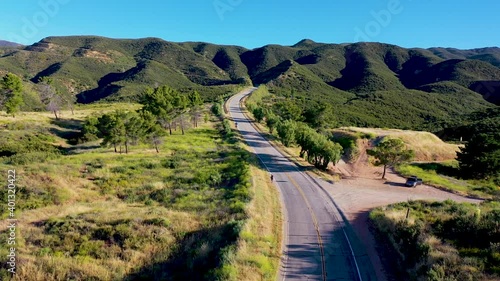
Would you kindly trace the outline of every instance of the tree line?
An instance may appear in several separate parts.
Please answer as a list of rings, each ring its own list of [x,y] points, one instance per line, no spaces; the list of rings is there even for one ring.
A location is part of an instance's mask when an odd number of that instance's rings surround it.
[[[297,111],[293,107],[289,108],[280,105],[277,114],[271,106],[267,108],[260,105],[249,103],[248,106],[256,121],[260,123],[264,121],[270,132],[272,134],[276,131],[279,139],[284,145],[288,147],[296,144],[301,148],[300,155],[316,167],[322,169],[327,169],[330,162],[336,164],[341,158],[343,153],[343,149],[341,145],[330,140],[326,135],[319,132],[304,122],[296,121],[298,118]]]
[[[186,95],[179,92],[167,86],[146,89],[140,97],[139,102],[144,106],[136,111],[131,111],[117,110],[113,112],[102,115],[98,117],[94,116],[87,117],[83,125],[82,132],[81,141],[88,141],[103,138],[101,145],[106,146],[112,146],[117,153],[122,153],[124,147],[124,152],[128,153],[131,145],[135,145],[141,142],[148,142],[153,145],[157,153],[159,152],[159,147],[162,143],[163,137],[175,130],[179,127],[182,134],[185,134],[185,129],[190,125],[197,127],[202,114],[202,108],[203,102],[198,92],[194,91]]]

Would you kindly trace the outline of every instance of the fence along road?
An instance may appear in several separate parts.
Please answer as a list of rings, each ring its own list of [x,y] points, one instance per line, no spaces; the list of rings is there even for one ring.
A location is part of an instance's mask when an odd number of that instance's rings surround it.
[[[352,280],[361,281],[376,280],[375,274],[371,264],[365,254],[355,236],[344,223],[332,197],[325,192],[314,179],[299,170],[296,165],[285,157],[260,135],[243,113],[240,104],[241,100],[256,89],[252,88],[243,91],[232,97],[227,103],[229,114],[237,124],[238,129],[247,143],[254,151],[268,171],[274,176],[274,182],[280,191],[286,215],[284,229],[285,234],[280,276],[280,280]],[[360,253],[356,254],[358,248]]]

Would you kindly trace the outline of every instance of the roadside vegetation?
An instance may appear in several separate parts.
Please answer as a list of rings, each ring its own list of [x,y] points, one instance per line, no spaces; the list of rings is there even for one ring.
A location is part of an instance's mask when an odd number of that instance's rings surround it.
[[[334,166],[341,159],[343,152],[342,146],[338,143],[331,141],[327,134],[321,132],[327,124],[308,115],[316,109],[312,107],[305,112],[301,108],[285,99],[276,100],[272,99],[265,86],[260,86],[250,97],[246,103],[247,108],[252,114],[257,123],[264,123],[269,130],[269,134],[273,135],[286,147],[296,146],[300,148],[299,156],[317,168],[324,170],[328,169],[331,162]],[[326,115],[331,113],[328,108],[315,108],[321,112],[322,110]]]
[[[468,125],[464,125],[456,128],[456,132],[447,130],[448,135],[442,137],[452,141],[462,141],[462,143],[452,160],[442,162],[416,163],[399,167],[397,171],[405,176],[412,175],[416,175],[422,178],[428,183],[438,187],[458,192],[465,195],[470,195],[483,198],[492,198],[498,200],[500,196],[500,136],[498,132],[500,129],[500,124],[498,121],[500,117],[500,111],[492,109],[481,112],[476,112],[469,117]]]
[[[398,173],[406,177],[414,175],[420,178],[424,179],[424,183],[441,189],[451,191],[466,196],[489,199],[494,199],[498,200],[500,197],[500,191],[498,183],[491,180],[484,180],[464,179],[461,174],[457,160],[451,160],[453,161],[414,163],[404,164],[395,168]]]
[[[198,93],[183,94],[167,87],[158,87],[144,93],[149,96],[141,105],[131,104],[88,105],[75,108],[73,113],[60,110],[57,118],[49,113],[22,113],[14,118],[7,115],[0,116],[0,170],[16,169],[18,175],[16,204],[16,216],[19,220],[16,245],[18,250],[18,268],[15,280],[138,280],[241,280],[246,272],[259,279],[272,280],[277,269],[280,237],[273,229],[281,224],[276,194],[260,180],[252,185],[249,162],[255,164],[230,127],[230,122],[224,118],[220,101],[211,108],[201,102]],[[11,275],[6,270],[7,247],[1,247],[1,280],[11,280]],[[5,203],[2,207],[2,222],[0,226],[0,237],[7,238]]]
[[[394,256],[394,263],[390,267],[395,271],[397,280],[448,280],[452,281],[473,280],[498,280],[500,276],[500,232],[498,226],[500,219],[500,206],[498,202],[489,202],[478,205],[467,203],[457,203],[452,201],[436,202],[411,201],[396,204],[385,207],[377,208],[370,213],[370,219],[378,234],[380,241],[384,243],[389,250],[385,254]]]

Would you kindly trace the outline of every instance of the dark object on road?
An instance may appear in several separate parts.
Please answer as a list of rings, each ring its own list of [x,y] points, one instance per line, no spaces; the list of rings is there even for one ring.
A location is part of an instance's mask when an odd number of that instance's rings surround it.
[[[410,187],[416,187],[417,185],[421,185],[423,183],[422,179],[417,177],[418,176],[410,176],[407,180],[405,184],[405,186]]]
[[[271,181],[275,180],[274,179],[274,177],[271,173]]]

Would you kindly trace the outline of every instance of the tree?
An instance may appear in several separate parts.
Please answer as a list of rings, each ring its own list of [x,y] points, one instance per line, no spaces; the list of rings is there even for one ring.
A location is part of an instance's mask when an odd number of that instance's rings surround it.
[[[21,79],[16,75],[11,73],[7,73],[0,82],[0,87],[5,97],[0,97],[0,100],[6,100],[3,104],[8,114],[12,114],[13,118],[15,115],[19,110],[20,107],[23,103],[23,99],[21,93],[23,88]]]
[[[296,127],[295,140],[295,141],[301,148],[301,150],[299,154],[300,157],[304,157],[305,153],[311,150],[312,144],[312,138],[316,132],[316,131],[305,124],[303,123],[298,123]]]
[[[304,121],[312,127],[316,129],[320,129],[328,127],[333,127],[335,122],[334,114],[333,113],[333,109],[331,105],[323,102],[307,104],[305,109],[303,113]]]
[[[374,166],[383,166],[384,168],[382,176],[382,179],[385,179],[386,169],[389,165],[391,167],[410,161],[414,156],[414,151],[407,149],[404,143],[401,139],[387,138],[382,141],[373,149],[368,149],[367,154],[375,158]]]
[[[159,153],[159,147],[163,142],[163,138],[166,133],[164,129],[156,120],[155,116],[151,113],[147,111],[141,111],[140,116],[142,120],[142,127],[144,138],[148,140],[154,147],[157,153]]]
[[[331,141],[327,140],[328,141],[324,142],[321,148],[321,159],[319,165],[320,168],[325,169],[327,168],[329,163],[332,162],[334,166],[335,165],[340,161],[343,151],[342,147],[339,143],[335,143]]]
[[[43,104],[45,105],[47,110],[52,112],[55,116],[56,119],[59,119],[58,113],[61,109],[64,102],[63,98],[61,96],[57,91],[52,85],[54,81],[48,77],[40,77],[39,82],[40,96]]]
[[[275,131],[274,130],[278,124],[280,120],[279,117],[270,112],[266,115],[266,124],[269,129],[269,130],[271,134]]]
[[[201,110],[203,103],[203,101],[197,91],[192,91],[194,92],[189,93],[188,97],[190,108],[191,106],[191,113],[193,124],[195,128],[198,126],[198,120],[201,116]]]
[[[74,115],[74,113],[75,103],[77,102],[77,98],[75,94],[70,92],[62,96],[61,97],[62,103],[65,103],[67,107],[67,108],[71,110],[72,115]]]
[[[102,146],[106,146],[110,144],[114,146],[114,151],[117,152],[117,146],[120,146],[120,154],[121,152],[121,146],[125,141],[125,126],[123,122],[119,117],[120,113],[114,112],[113,113],[105,114],[98,118],[99,123],[98,124],[98,128],[103,138]]]
[[[83,142],[96,140],[100,137],[102,137],[98,128],[99,124],[99,119],[95,116],[88,116],[85,120],[82,126],[81,134],[80,139]]]
[[[294,121],[290,120],[286,120],[277,125],[277,132],[281,142],[287,147],[291,146],[295,139],[295,137],[296,125]]]
[[[264,119],[265,115],[264,111],[262,107],[255,107],[252,113],[257,122],[259,123]]]
[[[141,137],[143,137],[145,132],[144,122],[142,118],[135,111],[129,112],[117,111],[117,118],[122,120],[124,127],[125,132],[124,137],[125,153],[128,153],[130,144],[134,145],[137,144]]]
[[[185,133],[184,128],[185,130],[185,113],[189,106],[189,100],[186,95],[181,94],[175,91],[175,95],[173,96],[174,100],[173,98],[174,111],[176,118],[179,122],[180,128],[181,126],[182,135],[186,134]]]
[[[141,94],[139,101],[143,105],[142,112],[146,111],[151,113],[157,118],[157,122],[165,129],[169,128],[170,136],[172,133],[172,122],[174,118],[174,95],[176,95],[175,90],[167,86],[160,87],[153,88],[149,88]]]
[[[500,132],[491,132],[489,133],[484,133],[473,135],[469,141],[457,154],[457,159],[459,162],[459,167],[462,175],[466,178],[482,179],[495,178],[500,179]]]
[[[294,101],[290,100],[286,100],[284,101],[276,102],[272,107],[275,114],[279,116],[284,120],[302,121],[302,110]]]

